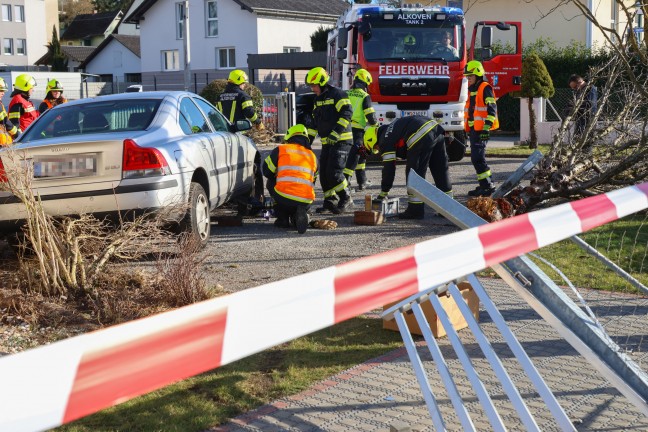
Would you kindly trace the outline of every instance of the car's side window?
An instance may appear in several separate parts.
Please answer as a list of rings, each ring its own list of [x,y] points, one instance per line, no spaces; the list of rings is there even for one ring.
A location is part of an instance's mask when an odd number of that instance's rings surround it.
[[[179,119],[180,125],[184,133],[188,135],[196,133],[211,132],[210,127],[206,119],[200,110],[190,98],[186,97],[181,100],[180,105],[180,117]]]
[[[208,117],[216,131],[221,131],[225,132],[229,131],[229,126],[227,121],[223,115],[214,107],[210,104],[203,100],[198,98],[193,99]]]

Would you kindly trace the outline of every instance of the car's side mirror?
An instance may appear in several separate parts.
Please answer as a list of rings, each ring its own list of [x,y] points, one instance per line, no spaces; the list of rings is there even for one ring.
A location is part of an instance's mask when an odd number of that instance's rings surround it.
[[[234,132],[240,132],[249,130],[253,127],[250,121],[246,119],[243,120],[239,120],[235,122],[233,126]]]

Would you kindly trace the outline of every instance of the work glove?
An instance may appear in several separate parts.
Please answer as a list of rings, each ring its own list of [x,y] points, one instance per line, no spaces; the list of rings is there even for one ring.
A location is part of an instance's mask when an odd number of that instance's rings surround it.
[[[368,157],[368,152],[365,146],[363,145],[362,145],[358,147],[357,153],[360,157],[364,158]]]
[[[256,130],[261,131],[265,130],[266,128],[263,122],[258,122],[260,123],[256,123],[255,126]]]
[[[479,136],[480,142],[485,143],[489,141],[490,137],[490,135],[489,130],[484,130],[480,132]]]
[[[334,132],[332,132],[327,138],[327,144],[332,145],[336,144],[339,138],[338,134]]]

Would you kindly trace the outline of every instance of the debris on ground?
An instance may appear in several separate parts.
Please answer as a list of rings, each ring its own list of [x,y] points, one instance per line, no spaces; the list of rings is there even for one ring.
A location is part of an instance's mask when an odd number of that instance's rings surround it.
[[[314,220],[310,222],[310,226],[317,229],[330,230],[336,229],[338,225],[336,221],[330,220]]]

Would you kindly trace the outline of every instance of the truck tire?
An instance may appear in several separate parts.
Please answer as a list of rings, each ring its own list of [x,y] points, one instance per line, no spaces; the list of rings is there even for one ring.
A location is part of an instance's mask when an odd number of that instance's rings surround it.
[[[205,247],[209,239],[211,226],[210,223],[210,214],[209,201],[203,187],[198,183],[192,182],[190,186],[188,204],[188,210],[180,224],[180,232],[186,234],[201,247]]]

